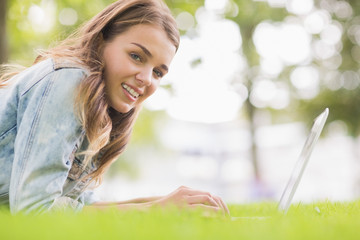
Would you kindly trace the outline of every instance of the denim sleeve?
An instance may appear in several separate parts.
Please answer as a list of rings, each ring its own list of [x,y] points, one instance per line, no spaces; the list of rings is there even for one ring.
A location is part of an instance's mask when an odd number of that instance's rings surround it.
[[[33,212],[43,212],[49,210],[56,202],[61,200],[63,186],[67,178],[68,173],[71,167],[68,160],[76,143],[79,139],[83,131],[81,126],[74,113],[74,104],[75,90],[80,82],[84,77],[84,72],[80,69],[63,69],[53,72],[45,76],[42,80],[37,82],[32,86],[19,94],[19,101],[17,121],[17,136],[15,142],[15,148],[14,159],[10,181],[9,198],[9,204],[11,212],[14,213],[21,211],[26,213]]]
[[[48,210],[51,211],[65,211],[70,209],[71,210],[76,212],[80,212],[83,208],[86,205],[90,205],[95,203],[99,201],[99,199],[97,195],[92,191],[87,190],[83,192],[79,198],[75,200],[75,199],[69,197],[63,196],[55,199],[54,202]]]
[[[84,202],[83,200],[84,205],[91,205],[95,203],[100,201],[99,197],[94,191],[88,190],[86,191],[84,191],[83,194]]]

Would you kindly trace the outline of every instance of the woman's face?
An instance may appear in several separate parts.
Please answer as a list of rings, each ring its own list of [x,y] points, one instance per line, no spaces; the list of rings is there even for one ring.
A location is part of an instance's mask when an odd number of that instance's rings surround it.
[[[132,27],[123,33],[117,36],[109,42],[105,43],[103,55],[105,66],[104,74],[107,98],[110,106],[119,112],[126,113],[136,106],[140,104],[147,98],[154,93],[158,86],[162,77],[168,72],[169,66],[176,52],[176,48],[167,36],[164,30],[157,26],[145,24],[140,24]]]

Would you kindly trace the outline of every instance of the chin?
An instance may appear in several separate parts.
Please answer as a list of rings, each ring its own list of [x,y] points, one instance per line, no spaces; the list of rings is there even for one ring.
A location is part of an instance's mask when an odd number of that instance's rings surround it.
[[[134,107],[130,106],[111,106],[113,109],[120,113],[123,113],[124,114],[129,112]]]
[[[116,111],[120,113],[125,114],[131,111],[132,108],[125,109],[121,108],[119,109],[115,108]]]

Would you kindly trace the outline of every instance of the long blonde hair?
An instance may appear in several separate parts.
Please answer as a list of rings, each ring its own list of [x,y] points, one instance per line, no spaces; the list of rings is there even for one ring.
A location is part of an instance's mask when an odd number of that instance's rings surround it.
[[[104,43],[111,41],[114,37],[124,32],[134,25],[141,24],[150,24],[162,27],[166,33],[169,39],[174,45],[178,49],[180,38],[176,23],[167,6],[160,0],[119,0],[110,5],[95,16],[72,35],[55,47],[40,54],[35,61],[35,63],[49,58],[65,58],[74,59],[88,69],[90,73],[80,84],[75,102],[76,111],[85,130],[87,139],[89,143],[88,149],[85,152],[85,165],[92,159],[97,162],[98,168],[88,176],[91,180],[95,180],[99,184],[101,183],[103,174],[106,170],[118,157],[124,150],[129,141],[134,123],[140,109],[134,108],[127,113],[119,113],[109,107],[105,92],[105,84],[103,80],[104,64],[102,57],[102,52]],[[5,80],[0,80],[0,87]]]

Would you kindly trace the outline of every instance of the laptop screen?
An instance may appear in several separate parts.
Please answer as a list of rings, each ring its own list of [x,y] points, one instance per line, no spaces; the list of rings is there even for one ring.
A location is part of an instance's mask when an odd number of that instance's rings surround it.
[[[293,197],[295,193],[304,171],[310,156],[315,145],[321,133],[329,113],[329,109],[327,107],[315,120],[310,133],[306,140],[301,153],[288,182],[284,190],[278,205],[278,210],[282,211],[285,213],[287,212],[291,204]]]

